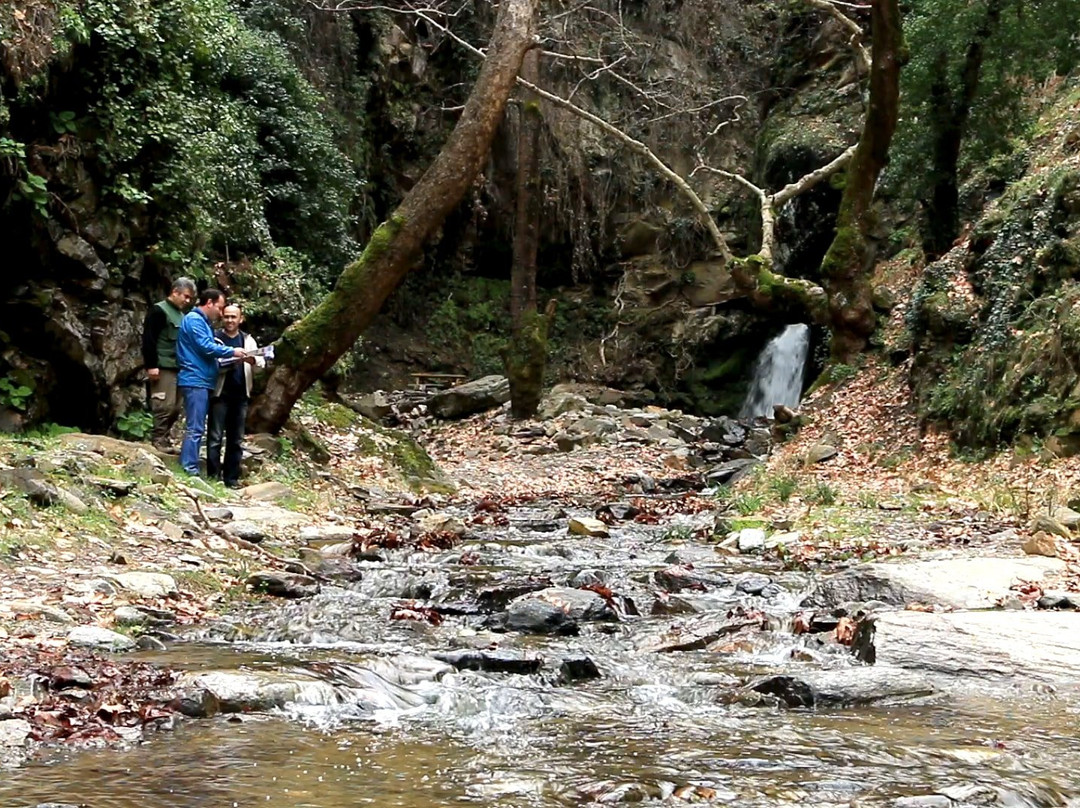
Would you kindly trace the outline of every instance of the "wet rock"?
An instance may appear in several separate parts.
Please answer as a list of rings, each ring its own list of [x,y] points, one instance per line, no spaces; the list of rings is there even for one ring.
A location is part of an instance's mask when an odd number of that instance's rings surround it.
[[[221,712],[221,706],[217,697],[208,689],[204,687],[191,687],[178,690],[167,703],[170,708],[190,718],[209,718]]]
[[[736,609],[726,615],[717,615],[707,614],[684,621],[657,635],[647,636],[641,640],[638,646],[641,651],[668,653],[678,651],[703,650],[723,637],[743,630],[760,630],[763,624],[764,616],[759,613]]]
[[[525,595],[511,602],[508,608],[507,629],[530,633],[557,633],[576,632],[577,621],[614,620],[616,613],[603,597],[593,591],[558,587],[552,587]]]
[[[896,798],[892,803],[893,808],[951,808],[954,804],[950,798],[940,794],[930,795],[913,796]]]
[[[763,595],[767,588],[771,587],[776,588],[773,584],[772,579],[767,576],[756,573],[751,573],[740,578],[736,584],[736,592],[751,595],[762,595],[768,597],[768,595]]]
[[[589,569],[580,571],[574,575],[570,582],[570,586],[574,588],[582,588],[590,586],[601,585],[605,584],[605,577],[598,570]]]
[[[491,375],[458,386],[437,392],[428,401],[428,409],[436,417],[446,419],[454,419],[481,412],[497,407],[510,400],[509,380],[499,375]]]
[[[559,674],[559,682],[566,684],[577,681],[586,681],[601,678],[601,673],[593,660],[587,656],[566,657],[560,665]]]
[[[552,586],[551,578],[544,577],[500,582],[483,587],[477,591],[477,601],[479,606],[490,611],[494,611],[505,608],[511,601],[530,593],[539,592]]]
[[[651,614],[655,615],[674,616],[700,613],[703,609],[699,608],[694,602],[684,596],[665,593],[659,593],[654,600],[651,609]]]
[[[113,651],[126,651],[135,648],[135,641],[124,635],[96,626],[78,626],[70,631],[66,638],[71,645]]]
[[[263,528],[251,522],[234,521],[228,527],[228,531],[232,534],[241,539],[253,543],[257,543],[261,542],[267,538],[267,534]]]
[[[228,521],[233,519],[233,511],[228,508],[222,507],[204,509],[204,514],[208,519],[218,521]]]
[[[246,583],[252,590],[273,596],[294,599],[311,597],[319,593],[320,586],[317,580],[307,575],[267,570],[255,573],[247,578]]]
[[[653,576],[655,582],[667,592],[674,593],[689,590],[702,591],[721,586],[725,586],[730,583],[728,579],[700,574],[688,565],[675,565],[656,571]]]
[[[759,693],[775,696],[789,708],[814,708],[817,698],[814,689],[808,684],[800,679],[784,675],[769,677],[750,686],[750,690]]]
[[[579,631],[578,622],[568,616],[566,612],[553,604],[538,600],[527,600],[511,604],[507,612],[505,626],[507,630],[537,634],[576,635]]]
[[[957,609],[994,609],[998,602],[1013,595],[1011,587],[1020,582],[1040,582],[1048,576],[1066,570],[1062,560],[1031,556],[1023,558],[964,558],[935,560],[868,563],[822,579],[808,600],[812,605],[834,608],[853,602],[878,601],[895,606],[917,603],[945,606]]]
[[[410,516],[420,510],[422,506],[412,503],[385,501],[373,501],[366,504],[365,508],[368,513],[373,514],[394,514],[406,516]]]
[[[437,653],[433,655],[435,659],[449,664],[458,670],[468,670],[528,675],[536,673],[540,670],[542,663],[541,658],[524,658],[493,654],[477,651],[457,651],[459,652]]]
[[[137,649],[145,651],[166,651],[167,647],[163,641],[155,637],[148,634],[144,634],[137,637],[136,644]]]
[[[977,677],[981,682],[1005,684],[1024,679],[1053,683],[1073,683],[1080,678],[1080,614],[1070,611],[963,611],[944,613],[901,611],[871,615],[858,626],[852,647],[854,654],[864,662],[896,668],[952,675],[958,677]]]
[[[1073,610],[1080,608],[1080,603],[1067,593],[1061,592],[1047,592],[1037,600],[1037,608],[1042,609]]]
[[[272,481],[246,486],[239,491],[240,495],[246,498],[270,502],[285,499],[294,496],[293,490],[280,482]]]
[[[609,527],[603,522],[598,519],[587,517],[574,517],[569,519],[568,525],[568,529],[570,533],[587,537],[605,537],[609,536]]]

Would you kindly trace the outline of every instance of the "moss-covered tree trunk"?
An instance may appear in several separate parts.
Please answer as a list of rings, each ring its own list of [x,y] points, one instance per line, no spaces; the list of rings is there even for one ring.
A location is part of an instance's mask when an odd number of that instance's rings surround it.
[[[360,257],[345,268],[333,289],[314,311],[288,328],[276,345],[276,362],[263,395],[252,404],[247,426],[258,431],[276,431],[284,424],[293,405],[305,391],[327,371],[369,325],[389,295],[421,257],[423,245],[464,197],[484,162],[527,50],[532,46],[534,21],[538,0],[502,0],[482,68],[458,122],[439,155],[391,216],[377,228]]]
[[[505,367],[510,384],[512,417],[519,419],[532,418],[540,404],[547,354],[548,317],[537,313],[536,275],[539,240],[539,142],[542,120],[538,96],[528,89],[522,93],[517,144],[516,210],[510,297],[511,339],[504,356]],[[537,84],[539,68],[539,49],[533,49],[525,56],[521,72],[522,78],[532,84]]]
[[[874,251],[869,235],[876,223],[873,201],[876,182],[887,160],[888,150],[897,124],[899,103],[899,73],[905,55],[898,0],[873,0],[871,10],[872,48],[869,107],[860,138],[848,168],[833,241],[822,263],[822,279],[828,298],[832,357],[845,363],[863,349],[876,324],[872,303],[871,276]]]

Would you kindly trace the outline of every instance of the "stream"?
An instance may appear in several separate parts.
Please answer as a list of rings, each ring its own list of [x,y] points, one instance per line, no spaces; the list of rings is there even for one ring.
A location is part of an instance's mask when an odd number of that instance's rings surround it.
[[[509,508],[507,526],[478,526],[453,550],[384,550],[384,560],[360,561],[362,579],[304,600],[269,603],[142,658],[192,672],[223,671],[295,685],[276,710],[180,722],[131,748],[60,753],[0,777],[0,805],[31,806],[47,801],[82,803],[94,808],[279,805],[330,808],[367,804],[417,807],[477,803],[497,806],[696,803],[748,806],[1080,806],[1080,750],[1074,741],[1077,701],[1044,691],[985,687],[977,680],[940,686],[874,685],[870,697],[858,687],[878,675],[819,634],[792,634],[792,619],[812,582],[805,576],[747,556],[726,556],[692,536],[712,515],[680,516],[657,526],[618,521],[607,538],[569,535],[558,505]],[[585,608],[587,616],[545,634],[505,630],[507,599],[549,585],[556,599],[577,593],[596,602],[563,604],[571,615]],[[775,674],[852,683],[852,696],[792,710],[745,687]],[[407,600],[406,607],[432,606],[442,614],[441,625],[389,616]],[[531,672],[500,672],[527,659]]]

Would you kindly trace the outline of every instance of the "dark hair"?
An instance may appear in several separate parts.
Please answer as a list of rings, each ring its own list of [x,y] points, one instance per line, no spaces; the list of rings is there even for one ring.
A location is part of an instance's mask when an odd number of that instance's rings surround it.
[[[201,307],[211,302],[216,302],[218,299],[226,297],[223,292],[214,288],[208,288],[199,293],[197,305]]]

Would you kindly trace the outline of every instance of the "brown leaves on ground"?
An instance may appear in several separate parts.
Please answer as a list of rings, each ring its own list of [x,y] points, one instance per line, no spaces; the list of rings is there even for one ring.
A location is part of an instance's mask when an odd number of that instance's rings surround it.
[[[11,677],[42,683],[48,689],[35,701],[27,700],[16,704],[14,716],[28,721],[32,727],[31,736],[34,740],[82,744],[115,741],[125,738],[122,729],[133,729],[170,717],[173,712],[155,697],[155,693],[162,693],[175,682],[175,673],[150,664],[129,660],[116,660],[69,648],[60,643],[50,646],[14,641],[0,651],[0,663]]]

